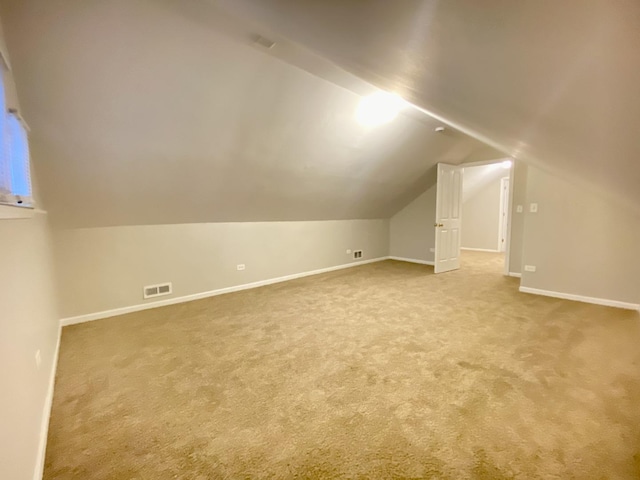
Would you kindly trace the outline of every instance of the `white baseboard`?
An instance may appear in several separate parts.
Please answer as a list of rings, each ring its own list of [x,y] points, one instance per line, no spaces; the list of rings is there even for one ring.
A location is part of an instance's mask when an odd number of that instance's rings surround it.
[[[392,260],[401,261],[419,264],[434,266],[434,262],[432,261],[421,260],[402,257],[392,256],[387,257],[387,258]]]
[[[521,278],[522,274],[520,273],[510,272],[509,271],[508,276],[517,278]]]
[[[470,251],[486,252],[495,253],[505,253],[498,250],[494,249],[469,248],[467,247],[461,247],[461,250]]]
[[[43,476],[45,463],[46,450],[49,425],[53,401],[55,382],[61,338],[61,326],[58,326],[58,334],[50,375],[47,394],[43,409],[40,433],[38,452],[34,474],[34,480],[41,480]]]
[[[210,297],[259,287],[305,277],[377,262],[389,259],[389,257],[381,257],[373,259],[361,261],[294,274],[250,283],[218,289],[210,291],[141,304],[88,314],[60,319],[61,326],[67,326],[111,317],[144,310],[186,302]]]
[[[520,292],[545,296],[594,304],[632,310],[640,310],[640,304],[636,304],[612,300],[565,293],[544,290],[522,286],[518,288]]]

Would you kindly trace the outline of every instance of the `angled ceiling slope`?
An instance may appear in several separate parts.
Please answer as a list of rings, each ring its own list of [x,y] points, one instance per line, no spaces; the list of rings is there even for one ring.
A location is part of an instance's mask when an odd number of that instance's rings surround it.
[[[255,35],[265,33],[224,13],[205,0],[111,0],[107,2],[80,2],[72,0],[4,0],[0,10],[25,118],[30,123],[33,158],[45,205],[59,227],[78,227],[199,222],[387,218],[423,189],[427,172],[438,160],[454,163],[499,156],[495,150],[452,129],[440,136],[432,130],[441,123],[410,109],[389,124],[375,128],[363,127],[353,118],[362,94],[374,91],[371,85],[281,39],[272,51],[254,45]]]
[[[409,0],[401,2],[382,0],[345,1],[307,0],[208,0],[221,5],[238,15],[261,21],[268,27],[305,45],[351,72],[383,88],[401,93],[408,100],[446,119],[508,154],[567,178],[576,178],[638,209],[640,205],[640,88],[640,2],[623,0]]]

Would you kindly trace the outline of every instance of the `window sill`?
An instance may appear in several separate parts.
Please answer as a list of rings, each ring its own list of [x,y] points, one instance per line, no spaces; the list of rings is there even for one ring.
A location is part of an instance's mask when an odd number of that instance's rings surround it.
[[[30,207],[26,207],[3,204],[0,204],[0,220],[11,219],[24,219],[33,218],[36,212],[34,208]]]

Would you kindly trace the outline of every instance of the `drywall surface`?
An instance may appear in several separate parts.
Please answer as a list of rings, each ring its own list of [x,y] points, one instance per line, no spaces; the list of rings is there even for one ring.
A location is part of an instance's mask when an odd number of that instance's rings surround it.
[[[2,387],[0,395],[0,478],[15,480],[32,480],[39,463],[39,449],[43,416],[51,377],[59,327],[55,299],[49,231],[46,214],[36,214],[34,218],[17,220],[0,220],[0,332],[0,383]],[[40,368],[36,366],[35,354],[39,349],[41,360]]]
[[[462,234],[462,248],[469,248],[499,251],[500,222],[501,178],[509,176],[509,171],[502,168],[500,164],[493,164],[480,166],[464,168],[463,185]]]
[[[114,227],[62,230],[55,232],[55,246],[57,269],[59,275],[61,316],[65,318],[136,305],[151,301],[194,294],[355,262],[352,255],[346,254],[346,249],[363,250],[363,260],[388,256],[388,220],[352,220],[337,221],[183,224],[171,225]],[[164,282],[173,282],[173,295],[143,301],[142,287]],[[237,271],[237,264],[245,264],[245,270]]]
[[[48,420],[48,398],[50,382],[53,372],[59,327],[56,303],[50,230],[48,216],[40,211],[31,218],[9,220],[0,218],[0,455],[0,479],[31,480],[38,477],[41,469],[43,422]],[[21,112],[12,72],[8,70],[4,76],[6,101],[7,107],[14,108]],[[9,53],[6,48],[0,21],[0,52],[9,63]],[[40,365],[36,365],[36,351],[40,352]],[[40,199],[34,183],[34,198]]]
[[[434,185],[392,217],[390,221],[390,256],[426,261],[434,261],[434,254],[429,250],[435,247],[435,232],[434,228],[436,200],[436,186]]]
[[[509,273],[522,273],[522,256],[525,214],[527,182],[527,173],[528,165],[520,161],[514,161],[513,184],[511,187],[513,192],[511,208],[512,208],[510,234]],[[517,212],[517,206],[522,206],[523,212]]]
[[[414,1],[339,1],[217,0],[229,9],[311,49],[344,68],[383,88],[393,91],[486,139],[500,150],[528,162],[593,185],[640,211],[640,144],[637,133],[640,128],[640,54],[640,2],[631,0],[506,1],[502,0]]]
[[[640,218],[632,211],[623,209],[620,205],[610,202],[591,192],[530,166],[527,177],[527,203],[538,203],[538,213],[526,213],[524,229],[523,264],[536,266],[537,271],[533,273],[523,271],[521,285],[526,287],[603,299],[634,303],[640,303],[640,256],[637,249],[640,244]]]
[[[446,135],[437,135],[433,129],[442,123],[408,107],[392,122],[373,128],[358,123],[355,115],[362,97],[376,89],[354,76],[280,38],[272,50],[253,44],[256,34],[270,35],[258,26],[237,21],[217,9],[214,2],[161,0],[78,2],[65,0],[27,0],[0,2],[22,103],[31,128],[32,152],[41,167],[40,184],[54,225],[69,228],[158,224],[388,218],[403,205],[406,191],[421,190],[420,177],[437,162],[460,163],[480,153],[487,155],[487,146],[451,128]],[[296,66],[301,58],[356,88],[346,89]]]

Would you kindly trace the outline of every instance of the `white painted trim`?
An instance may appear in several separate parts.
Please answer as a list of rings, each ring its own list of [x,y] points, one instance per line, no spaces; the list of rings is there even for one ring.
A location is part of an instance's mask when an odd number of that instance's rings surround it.
[[[414,259],[402,257],[393,256],[389,256],[388,259],[412,263],[434,266],[434,262],[433,261],[429,261]]]
[[[505,254],[504,271],[505,274],[509,274],[511,253],[512,228],[513,216],[515,181],[515,176],[516,160],[511,158],[512,163],[509,172],[509,193],[507,221],[507,234]]]
[[[239,291],[250,289],[300,278],[333,271],[381,261],[389,259],[389,257],[381,257],[373,259],[361,261],[305,272],[229,287],[163,300],[141,304],[88,314],[60,319],[61,326],[65,326],[97,320],[139,311],[186,302]]]
[[[36,208],[30,207],[25,207],[16,205],[0,203],[0,220],[4,220],[27,219],[33,218],[37,214],[47,214],[48,212],[44,210]]]
[[[500,191],[499,222],[498,245],[498,251],[506,253],[507,247],[509,225],[508,220],[508,214],[511,209],[510,204],[511,197],[510,192],[511,187],[510,184],[510,176],[500,178]],[[505,237],[504,250],[501,248],[503,247],[502,240],[502,233],[505,228],[507,229],[507,233]],[[506,183],[507,187],[507,204],[506,209],[504,209],[505,197],[504,193]],[[505,268],[507,268],[507,263],[505,260]],[[507,218],[504,218],[506,213]]]
[[[5,204],[0,204],[0,220],[5,219],[28,219],[33,217],[35,213],[34,209],[30,207],[24,207],[15,205]]]
[[[471,248],[465,247],[461,247],[461,250],[472,251],[484,252],[497,253],[503,253],[498,250],[492,249]]]
[[[53,359],[51,369],[47,394],[44,405],[42,415],[38,453],[34,475],[34,480],[41,480],[43,476],[49,425],[53,401],[56,374],[61,340],[61,326],[58,326],[58,335]]]
[[[520,292],[557,298],[594,304],[632,310],[640,310],[640,304],[636,304],[613,300],[585,296],[551,291],[521,286],[519,289]]]
[[[508,272],[508,276],[517,278],[521,278],[522,274],[520,273],[512,272]]]

